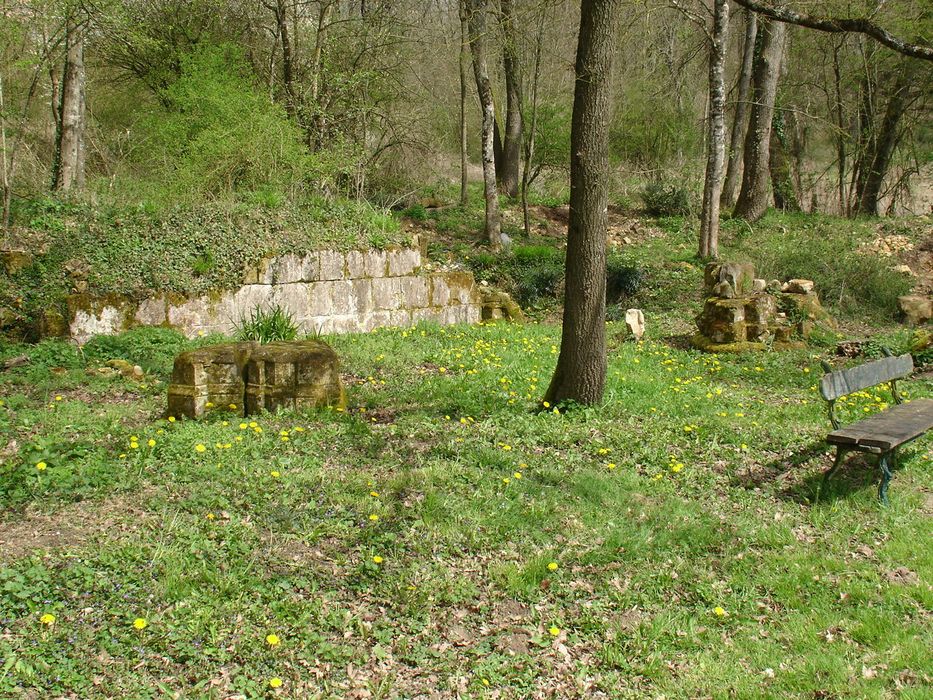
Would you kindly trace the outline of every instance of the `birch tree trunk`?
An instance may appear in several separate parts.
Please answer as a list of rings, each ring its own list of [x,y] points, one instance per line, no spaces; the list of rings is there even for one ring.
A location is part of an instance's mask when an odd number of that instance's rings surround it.
[[[531,98],[531,111],[529,129],[524,138],[523,156],[524,160],[522,174],[521,194],[523,215],[523,225],[526,238],[530,237],[531,233],[528,203],[528,189],[531,179],[531,165],[534,157],[537,122],[538,91],[539,83],[541,58],[543,43],[546,9],[541,8],[536,38],[532,77]]]
[[[484,234],[494,251],[500,249],[502,245],[494,150],[495,128],[495,109],[485,50],[487,0],[467,0],[469,4],[469,18],[468,22],[475,80],[482,110],[482,146],[481,150],[484,181],[485,215]]]
[[[762,19],[759,25],[759,39],[753,71],[753,105],[744,150],[744,166],[741,190],[733,214],[752,222],[759,220],[768,209],[770,189],[769,150],[772,124],[786,30],[786,26],[780,22]]]
[[[461,172],[460,203],[461,207],[466,208],[468,204],[468,166],[466,113],[469,60],[469,40],[467,0],[460,0],[458,5],[460,24],[459,77],[460,85],[460,119],[459,123],[460,135],[460,164]]]
[[[607,208],[608,204],[608,129],[612,106],[612,68],[619,20],[621,0],[582,0],[580,25],[575,68],[575,88],[571,129],[571,184],[564,306],[561,345],[556,368],[545,397],[546,401],[555,404],[568,401],[584,404],[594,404],[601,401],[605,385],[607,366],[605,328]]]
[[[66,41],[66,59],[61,90],[61,110],[60,142],[57,159],[58,167],[53,188],[65,192],[83,189],[85,174],[85,145],[84,140],[86,123],[84,48],[84,29],[75,17],[71,17],[68,22]]]
[[[718,247],[723,166],[725,161],[725,85],[724,80],[725,58],[728,36],[729,8],[728,0],[715,0],[714,7],[713,29],[710,45],[709,74],[709,105],[708,148],[700,231],[699,254],[700,258],[718,258]]]
[[[757,31],[757,14],[749,10],[745,10],[745,31],[742,62],[739,77],[737,98],[730,137],[727,171],[721,197],[721,207],[730,207],[734,205],[739,183],[740,168],[742,160],[743,148],[747,125]]]

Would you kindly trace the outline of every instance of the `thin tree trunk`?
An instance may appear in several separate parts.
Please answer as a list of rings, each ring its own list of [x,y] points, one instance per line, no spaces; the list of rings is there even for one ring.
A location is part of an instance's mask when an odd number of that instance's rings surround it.
[[[324,45],[327,39],[327,33],[334,4],[331,0],[327,0],[321,6],[318,18],[314,47],[312,53],[310,76],[310,103],[315,111],[309,127],[309,141],[314,141],[310,144],[316,148],[322,145],[326,128],[326,122],[324,114],[319,105],[321,77],[322,73]]]
[[[745,32],[743,48],[743,55],[738,84],[738,92],[730,138],[727,172],[721,196],[721,207],[730,207],[734,204],[740,179],[739,175],[747,126],[749,101],[751,89],[757,30],[757,14],[745,9]]]
[[[718,247],[723,166],[725,159],[725,85],[724,81],[725,57],[728,38],[729,7],[728,0],[715,0],[713,26],[710,47],[709,72],[709,112],[708,151],[700,229],[699,254],[701,258],[718,258],[719,253]]]
[[[8,150],[6,130],[6,117],[3,87],[3,77],[0,73],[0,159],[0,185],[2,185],[2,226],[4,233],[4,246],[6,247],[6,235],[9,230],[12,189],[12,164]]]
[[[833,65],[835,100],[833,112],[835,119],[838,186],[838,198],[839,214],[843,216],[846,212],[847,193],[846,186],[847,153],[846,148],[846,128],[843,110],[842,81],[839,51],[842,43],[833,43]]]
[[[492,90],[489,78],[485,47],[486,21],[486,0],[467,0],[470,4],[468,22],[475,80],[482,110],[482,146],[481,150],[484,179],[485,219],[484,234],[493,249],[498,250],[502,245],[499,212],[494,149],[495,125],[495,109]]]
[[[293,80],[294,81],[293,57],[289,35],[287,8],[284,0],[277,0],[275,8],[275,15],[278,33],[281,44],[283,89],[285,94],[285,105],[289,115],[294,116],[296,109]]]
[[[85,82],[83,28],[75,18],[69,20],[67,35],[67,53],[64,77],[62,82],[60,163],[54,188],[65,192],[83,189],[84,184],[85,132]]]
[[[608,129],[612,106],[612,70],[621,0],[582,0],[580,26],[575,67],[575,87],[571,134],[571,184],[563,322],[560,355],[544,400],[554,404],[571,401],[583,404],[595,404],[602,400],[605,384],[607,363],[605,329],[607,207],[608,203]]]
[[[503,68],[506,91],[506,109],[505,130],[503,142],[501,186],[504,193],[513,198],[518,197],[519,178],[522,142],[522,93],[513,0],[500,0],[502,29],[503,33]]]
[[[769,201],[769,148],[772,122],[785,37],[785,25],[780,22],[762,20],[759,25],[759,43],[753,73],[753,91],[754,101],[745,142],[742,186],[733,214],[752,222],[759,220],[767,210]]]
[[[459,11],[460,27],[459,75],[460,85],[460,121],[459,125],[460,133],[461,186],[460,191],[460,205],[465,209],[468,205],[468,152],[466,112],[469,62],[469,44],[468,13],[466,5],[467,0],[460,0],[458,7]]]
[[[529,129],[524,140],[524,162],[522,172],[522,185],[521,190],[524,232],[526,237],[531,236],[528,202],[528,188],[530,184],[530,176],[531,166],[534,156],[537,121],[538,89],[539,85],[541,57],[543,45],[544,28],[546,12],[542,7],[540,14],[536,38],[531,97],[531,111]]]

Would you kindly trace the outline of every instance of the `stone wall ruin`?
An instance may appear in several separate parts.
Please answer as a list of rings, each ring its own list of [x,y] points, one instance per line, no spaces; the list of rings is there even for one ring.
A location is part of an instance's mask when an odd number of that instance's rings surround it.
[[[255,309],[279,305],[290,313],[303,334],[365,332],[382,327],[407,327],[424,320],[441,324],[474,323],[481,319],[483,301],[471,273],[462,271],[432,272],[423,271],[421,253],[416,247],[391,250],[321,251],[299,256],[290,254],[264,260],[256,267],[245,272],[243,285],[239,289],[192,297],[175,294],[157,294],[138,301],[114,295],[98,297],[86,294],[71,295],[68,300],[70,336],[81,344],[98,334],[116,334],[136,326],[162,326],[174,328],[190,337],[212,333],[232,334],[239,323]]]

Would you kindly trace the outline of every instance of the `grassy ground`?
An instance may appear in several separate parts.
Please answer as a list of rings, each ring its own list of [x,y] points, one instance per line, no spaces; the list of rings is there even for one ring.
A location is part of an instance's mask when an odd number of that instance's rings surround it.
[[[887,509],[875,502],[875,468],[856,456],[818,505],[812,501],[820,473],[832,460],[821,440],[829,424],[817,391],[818,356],[804,352],[727,357],[701,355],[664,343],[662,329],[683,324],[681,317],[648,316],[655,341],[622,342],[613,323],[606,405],[562,414],[534,411],[554,366],[559,329],[548,325],[421,328],[330,338],[344,362],[350,406],[347,411],[174,422],[162,416],[167,364],[177,345],[151,342],[138,333],[83,357],[62,343],[3,348],[3,356],[27,351],[33,362],[0,375],[0,503],[0,696],[25,697],[495,697],[929,697],[932,664],[933,554],[928,545],[933,504],[930,438],[905,448]],[[148,377],[139,384],[97,373],[102,359],[143,347]],[[866,392],[847,409],[853,420],[889,400],[884,393]],[[909,396],[933,395],[929,374],[906,384]]]

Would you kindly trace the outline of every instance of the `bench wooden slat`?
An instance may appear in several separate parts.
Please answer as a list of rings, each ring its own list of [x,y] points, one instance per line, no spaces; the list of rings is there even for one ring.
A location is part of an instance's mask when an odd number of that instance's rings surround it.
[[[908,376],[913,370],[913,361],[910,354],[906,354],[896,357],[888,357],[846,369],[834,371],[826,374],[822,377],[820,387],[823,398],[827,400],[834,400],[842,396],[886,382]]]
[[[892,406],[884,411],[834,431],[827,436],[827,441],[836,445],[874,447],[886,452],[902,444],[918,437],[933,427],[933,399],[917,399],[908,403]]]

